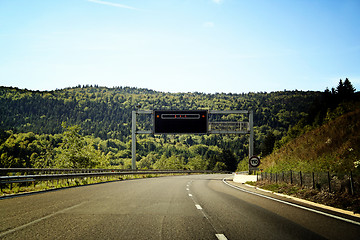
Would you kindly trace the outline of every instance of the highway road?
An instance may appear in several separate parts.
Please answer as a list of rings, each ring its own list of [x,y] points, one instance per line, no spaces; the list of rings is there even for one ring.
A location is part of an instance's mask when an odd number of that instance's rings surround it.
[[[335,216],[330,212],[324,214],[271,199],[256,195],[231,187],[224,183],[223,179],[232,175],[192,175],[130,180],[65,189],[0,200],[0,239],[348,239],[360,239],[360,224],[352,219],[348,220]]]

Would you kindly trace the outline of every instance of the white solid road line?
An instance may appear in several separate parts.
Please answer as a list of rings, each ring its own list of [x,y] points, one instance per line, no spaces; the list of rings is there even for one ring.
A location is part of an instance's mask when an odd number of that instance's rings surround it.
[[[299,205],[288,202],[278,199],[264,195],[246,190],[228,183],[226,181],[224,177],[223,181],[225,184],[231,187],[244,192],[248,193],[265,198],[275,201],[285,204],[295,207],[305,210],[320,214],[325,216],[333,218],[339,220],[345,221],[360,226],[360,222],[358,222],[348,219],[334,215],[317,210]]]
[[[215,234],[215,235],[218,239],[219,240],[227,240],[226,236],[223,234]]]
[[[86,202],[82,202],[82,203],[66,208],[59,211],[43,217],[38,219],[34,220],[33,221],[28,223],[14,228],[4,232],[0,233],[0,238],[3,237],[8,234],[11,233],[15,232],[22,229],[39,222],[54,216],[72,209],[77,207],[85,203]]]
[[[202,210],[202,208],[199,204],[195,204],[196,208],[200,210]]]

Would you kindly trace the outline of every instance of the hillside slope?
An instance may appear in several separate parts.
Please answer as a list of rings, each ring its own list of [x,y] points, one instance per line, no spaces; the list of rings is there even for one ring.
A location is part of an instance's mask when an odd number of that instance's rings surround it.
[[[353,171],[360,167],[360,107],[355,107],[356,109],[329,122],[320,127],[308,132],[293,140],[263,159],[261,167],[267,171],[271,171],[275,172],[292,170],[297,171],[329,171],[336,172]]]

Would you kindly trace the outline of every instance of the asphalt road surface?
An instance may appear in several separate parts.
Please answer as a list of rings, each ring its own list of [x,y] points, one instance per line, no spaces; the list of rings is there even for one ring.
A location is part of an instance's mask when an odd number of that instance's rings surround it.
[[[348,239],[360,239],[360,224],[352,219],[348,220],[334,216],[330,212],[324,214],[249,193],[229,186],[221,180],[232,175],[188,175],[184,176],[166,177],[121,181],[66,189],[31,195],[0,200],[0,239]]]

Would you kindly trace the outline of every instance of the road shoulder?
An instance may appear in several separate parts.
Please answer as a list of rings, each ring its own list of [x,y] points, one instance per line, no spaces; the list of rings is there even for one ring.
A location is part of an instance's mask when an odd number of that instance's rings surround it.
[[[360,222],[360,214],[356,214],[350,211],[345,210],[328,206],[321,204],[298,198],[291,196],[278,193],[263,189],[254,186],[241,182],[234,182],[232,177],[224,179],[227,183],[231,185],[242,189],[246,191],[251,192],[269,197],[294,204],[312,209],[345,218],[350,219],[357,222]]]

